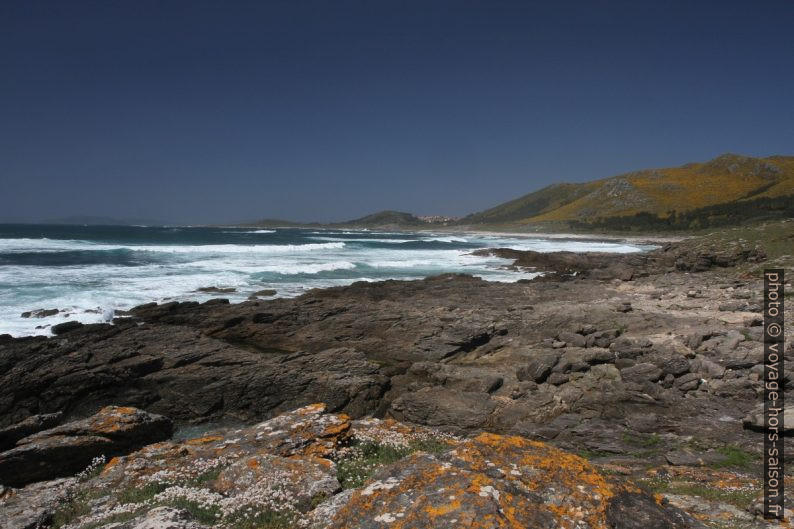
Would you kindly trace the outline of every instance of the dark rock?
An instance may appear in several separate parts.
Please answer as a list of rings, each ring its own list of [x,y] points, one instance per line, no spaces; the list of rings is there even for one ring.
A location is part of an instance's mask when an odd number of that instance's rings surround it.
[[[60,312],[59,309],[37,309],[32,311],[28,311],[21,313],[21,318],[42,318],[51,316],[56,315]]]
[[[527,361],[526,365],[519,368],[516,374],[519,381],[529,380],[538,383],[544,382],[549,375],[561,356],[559,353],[554,352],[552,353],[537,353]]]
[[[614,360],[614,365],[619,369],[624,369],[636,365],[637,362],[631,358],[618,358]]]
[[[61,420],[63,415],[60,411],[55,413],[36,415],[30,417],[16,424],[0,429],[0,452],[13,447],[19,440],[33,434],[56,426]]]
[[[413,393],[405,393],[392,402],[389,413],[398,420],[428,425],[454,432],[461,433],[468,429],[480,427],[484,425],[489,416],[495,409],[496,405],[486,393],[474,392],[465,392],[435,387],[428,387]]]
[[[726,461],[726,456],[717,452],[710,451],[697,453],[687,450],[680,449],[669,452],[665,454],[665,459],[670,465],[677,466],[694,466],[717,465]]]
[[[213,286],[209,287],[201,287],[196,290],[196,292],[209,293],[231,293],[236,292],[236,288],[230,287],[220,287]]]
[[[670,374],[677,377],[689,372],[690,368],[690,362],[686,357],[680,356],[670,356],[659,361],[657,364],[664,374]]]
[[[565,342],[568,346],[575,347],[585,347],[586,341],[585,337],[581,334],[569,332],[565,331],[558,334],[557,339],[560,341]]]
[[[16,487],[38,481],[71,475],[85,469],[95,457],[120,455],[148,444],[168,439],[172,435],[173,425],[166,417],[151,414],[134,408],[108,406],[90,418],[65,424],[21,439],[13,449],[0,453],[0,474],[5,484]]]
[[[259,297],[266,297],[275,296],[278,292],[274,289],[264,289],[257,291],[250,295],[248,299],[255,299]]]
[[[51,330],[53,334],[57,336],[71,332],[81,328],[85,325],[77,321],[69,321],[52,326]]]
[[[609,346],[610,351],[616,354],[618,358],[631,358],[633,359],[649,352],[653,345],[648,339],[636,339],[625,337],[620,337],[613,341]]]
[[[703,526],[681,512],[674,512],[656,503],[652,497],[644,494],[628,492],[622,492],[611,498],[606,511],[606,518],[610,528],[615,529],[685,529]]]
[[[598,331],[588,336],[592,337],[593,341],[592,345],[603,348],[607,348],[621,335],[621,331],[617,329],[608,329],[610,330]]]
[[[721,378],[724,374],[726,368],[722,366],[702,355],[698,355],[690,364],[690,369],[692,372],[701,374],[708,378]]]
[[[676,379],[674,383],[674,387],[684,392],[691,391],[697,389],[700,384],[701,377],[694,373],[687,373]]]
[[[561,385],[566,383],[570,380],[570,376],[567,374],[554,372],[548,377],[547,382],[552,385]]]
[[[427,362],[416,362],[410,368],[407,374],[427,380],[431,384],[444,386],[451,389],[455,389],[466,392],[479,392],[490,393],[502,386],[503,377],[499,375],[480,368]]]
[[[202,304],[204,305],[227,305],[230,303],[229,299],[223,298],[215,298],[213,299],[207,300],[207,301]]]
[[[651,382],[656,382],[661,378],[663,373],[662,370],[653,364],[649,363],[640,363],[630,367],[628,367],[620,371],[622,378],[628,381],[641,383],[646,381]]]

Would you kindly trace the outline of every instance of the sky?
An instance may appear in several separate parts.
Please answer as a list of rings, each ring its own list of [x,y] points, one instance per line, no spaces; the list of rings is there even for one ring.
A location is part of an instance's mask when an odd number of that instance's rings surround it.
[[[644,168],[674,166],[731,152],[756,156],[794,153],[794,2],[789,0],[741,1],[475,1],[399,0],[245,1],[157,0],[43,1],[7,0],[0,3],[0,222],[28,222],[81,214],[192,223],[220,223],[270,218],[320,222],[346,220],[388,208],[420,214],[466,215],[559,181],[580,182]]]

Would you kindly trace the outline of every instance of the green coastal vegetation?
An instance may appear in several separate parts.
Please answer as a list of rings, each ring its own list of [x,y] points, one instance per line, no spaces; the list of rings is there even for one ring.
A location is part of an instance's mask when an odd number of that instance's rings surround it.
[[[588,182],[554,184],[485,210],[459,218],[440,216],[421,217],[401,211],[383,211],[345,222],[328,224],[295,222],[269,219],[253,222],[245,225],[265,227],[383,228],[412,230],[430,229],[535,232],[572,232],[631,233],[688,232],[741,225],[752,222],[786,219],[794,217],[794,156],[753,157],[734,154],[724,154],[706,162],[686,164],[678,167],[641,170]]]

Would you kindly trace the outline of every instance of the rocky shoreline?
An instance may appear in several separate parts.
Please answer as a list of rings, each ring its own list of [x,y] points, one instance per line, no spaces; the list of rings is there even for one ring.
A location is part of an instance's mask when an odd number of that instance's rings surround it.
[[[769,260],[765,248],[742,240],[725,245],[704,238],[667,244],[655,252],[627,255],[518,252],[513,250],[489,251],[514,260],[513,267],[546,272],[542,277],[513,284],[491,283],[464,275],[445,275],[412,282],[388,281],[311,291],[296,299],[252,300],[231,306],[226,300],[141,305],[111,325],[64,324],[52,338],[0,336],[0,467],[0,484],[23,488],[3,490],[0,511],[36,506],[35,493],[77,471],[70,467],[46,476],[23,468],[21,452],[32,461],[60,443],[89,462],[102,452],[130,461],[159,448],[172,431],[164,425],[165,437],[108,445],[104,441],[64,440],[71,436],[110,437],[66,426],[88,418],[107,406],[133,407],[177,426],[220,423],[248,425],[295,416],[293,410],[324,402],[310,422],[387,419],[391,428],[403,428],[452,443],[454,456],[420,450],[378,467],[349,493],[332,483],[319,501],[312,496],[292,513],[315,524],[318,508],[332,527],[478,527],[462,520],[493,520],[482,527],[767,527],[758,518],[761,443],[756,414],[761,397],[763,365],[760,266]],[[606,481],[577,500],[582,516],[544,507],[559,501],[516,492],[526,485],[474,467],[466,453],[488,453],[509,476],[512,463],[540,473],[543,457],[521,463],[517,454],[541,450],[548,459],[571,457]],[[398,505],[413,505],[420,500],[396,484],[412,482],[412,490],[464,486],[459,478],[425,471],[438,466],[462,469],[470,482],[487,488],[488,506],[468,501],[444,507],[451,517],[429,518],[441,505],[424,503],[417,518],[397,517]],[[120,527],[154,527],[151,516],[173,517],[164,527],[201,527],[201,520],[163,500],[128,516]],[[90,517],[118,506],[101,502],[63,524],[75,527],[111,526]],[[135,473],[113,464],[85,483],[115,475],[111,490],[128,489]],[[276,452],[271,445],[237,453],[239,457],[304,457],[306,453]],[[58,505],[40,509],[13,527],[34,527],[29,520],[51,524]],[[344,437],[327,453],[314,455],[338,468],[343,458],[334,452],[356,444]],[[211,443],[222,453],[238,435],[237,428],[224,427]],[[231,493],[214,479],[208,489],[228,500],[244,491]],[[369,503],[361,497],[375,483],[394,483],[394,487],[380,488]],[[596,483],[582,467],[577,467],[583,488]],[[510,511],[527,500],[538,508],[524,508],[511,519]],[[548,475],[547,486],[560,488],[562,477]],[[194,445],[167,441],[167,451]],[[636,515],[618,516],[618,506]]]

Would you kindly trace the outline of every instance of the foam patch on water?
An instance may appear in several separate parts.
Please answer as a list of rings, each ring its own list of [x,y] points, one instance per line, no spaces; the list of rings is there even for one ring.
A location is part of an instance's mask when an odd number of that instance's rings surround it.
[[[14,335],[49,334],[51,325],[71,320],[92,323],[104,321],[109,313],[152,301],[191,300],[204,301],[217,297],[229,298],[233,302],[245,301],[254,291],[274,288],[280,297],[297,296],[311,289],[347,285],[356,281],[415,280],[442,273],[467,273],[491,281],[512,282],[538,275],[506,269],[511,261],[490,256],[476,256],[471,253],[476,248],[503,247],[541,251],[601,251],[622,253],[640,251],[649,248],[624,243],[473,235],[449,236],[443,234],[379,232],[372,231],[240,230],[219,237],[215,235],[205,241],[238,241],[234,233],[261,233],[270,244],[259,244],[252,237],[249,244],[178,244],[179,238],[195,237],[194,228],[170,236],[169,243],[154,244],[141,237],[142,243],[44,238],[0,238],[0,264],[6,254],[6,264],[0,265],[0,332]],[[59,314],[44,318],[21,318],[21,312],[54,308],[61,310]],[[234,288],[235,292],[216,294],[196,291],[205,287]],[[69,253],[86,253],[72,265],[68,264],[73,255]],[[100,252],[109,252],[105,262]]]

